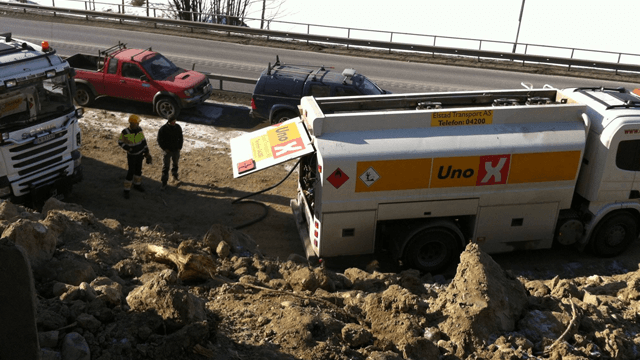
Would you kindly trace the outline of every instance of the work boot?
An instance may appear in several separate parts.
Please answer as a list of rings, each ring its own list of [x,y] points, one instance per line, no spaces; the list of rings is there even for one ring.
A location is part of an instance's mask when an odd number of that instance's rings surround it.
[[[161,189],[161,191],[164,191],[165,190],[167,186],[167,182],[165,181],[166,182],[162,182]]]
[[[130,197],[130,191],[126,191],[125,189],[124,193],[124,197],[125,199],[129,199]]]
[[[133,185],[133,188],[140,192],[145,192],[145,189],[141,186],[143,185],[137,184],[139,185]]]
[[[180,181],[178,175],[179,174],[172,174],[172,176],[175,182],[179,182]]]

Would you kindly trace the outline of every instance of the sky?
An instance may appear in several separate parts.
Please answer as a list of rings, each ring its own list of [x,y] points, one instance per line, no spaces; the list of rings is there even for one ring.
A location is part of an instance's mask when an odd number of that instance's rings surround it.
[[[433,45],[435,35],[437,46],[477,48],[479,41],[450,40],[445,37],[512,42],[517,38],[519,44],[533,44],[612,52],[617,53],[596,57],[591,53],[577,50],[572,56],[579,58],[618,62],[618,53],[638,54],[637,56],[623,55],[620,61],[624,63],[640,64],[640,43],[635,37],[636,24],[640,18],[640,0],[613,0],[605,1],[583,0],[366,0],[325,0],[314,2],[307,0],[266,0],[270,4],[279,3],[283,4],[269,29],[305,33],[309,30],[305,24],[325,25],[310,27],[311,34],[348,37],[347,30],[336,27],[384,31],[380,32],[351,30],[350,37],[388,41],[393,31],[393,41],[417,44]],[[571,57],[571,50],[551,50],[521,45],[517,50],[528,54]],[[84,9],[84,2],[79,0],[28,0],[48,7],[55,1],[55,6]],[[481,50],[500,51],[512,51],[512,45],[506,44],[499,45],[484,41]],[[260,18],[262,0],[251,0],[252,5],[246,17]],[[117,9],[106,4],[120,4],[124,0],[96,0],[96,10]],[[170,0],[149,0],[150,6],[166,7]],[[143,14],[143,8],[127,7],[127,13]],[[259,21],[246,21],[252,27],[259,27]],[[523,3],[522,20],[518,21]],[[125,4],[129,5],[131,0],[125,0]]]
[[[310,6],[308,0],[286,0],[277,20],[420,34],[513,42],[518,31],[519,17],[523,0],[397,0],[393,1],[369,0],[323,0]],[[615,0],[605,1],[583,0],[525,0],[518,42],[525,43],[640,54],[640,41],[634,38],[640,16],[640,2],[636,0]],[[281,29],[293,31],[294,26],[276,25]],[[258,17],[260,12],[253,9],[251,13]],[[437,45],[448,46],[444,41]]]

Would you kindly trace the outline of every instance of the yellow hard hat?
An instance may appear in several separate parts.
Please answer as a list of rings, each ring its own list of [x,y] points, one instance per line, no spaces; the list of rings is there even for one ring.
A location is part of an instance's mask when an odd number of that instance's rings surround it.
[[[139,124],[141,121],[140,117],[138,115],[134,114],[133,114],[131,115],[130,115],[128,120],[130,124],[131,123],[134,123]]]

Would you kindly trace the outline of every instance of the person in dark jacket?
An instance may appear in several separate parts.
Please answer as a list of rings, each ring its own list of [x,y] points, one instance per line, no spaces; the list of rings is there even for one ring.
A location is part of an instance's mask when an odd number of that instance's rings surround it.
[[[132,187],[141,192],[145,191],[141,184],[142,174],[142,164],[145,157],[149,165],[152,160],[142,129],[139,125],[141,120],[138,115],[132,114],[129,118],[129,127],[123,129],[118,140],[118,145],[127,151],[127,158],[128,170],[124,184],[124,195],[125,199],[129,199],[130,195],[130,191]]]
[[[179,180],[178,172],[179,166],[180,151],[183,145],[183,138],[182,129],[180,125],[176,123],[176,119],[173,115],[168,118],[168,122],[159,129],[157,139],[159,145],[163,152],[163,160],[162,175],[161,179],[162,183],[162,189],[166,188],[169,175],[169,169],[171,165],[171,161],[173,161],[173,165],[171,168],[171,175],[177,183]]]

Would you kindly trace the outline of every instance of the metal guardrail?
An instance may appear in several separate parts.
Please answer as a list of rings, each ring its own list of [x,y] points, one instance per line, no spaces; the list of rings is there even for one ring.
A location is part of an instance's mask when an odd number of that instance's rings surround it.
[[[238,83],[251,84],[255,85],[257,81],[255,78],[237,77],[223,75],[207,73],[204,73],[209,79],[213,80],[217,80],[219,83],[219,90],[224,90],[223,85],[224,81],[226,81]]]
[[[523,54],[519,53],[456,48],[385,41],[365,40],[350,38],[258,29],[246,27],[168,19],[88,10],[80,10],[29,4],[0,2],[0,8],[8,10],[27,12],[27,10],[53,13],[54,17],[60,14],[83,16],[87,19],[96,18],[114,19],[120,22],[146,22],[153,23],[156,28],[158,24],[183,27],[190,29],[200,29],[231,34],[258,36],[268,39],[273,38],[286,39],[311,42],[328,43],[369,48],[375,48],[389,50],[418,52],[436,54],[462,56],[484,59],[522,61],[523,65],[528,62],[555,65],[566,65],[570,70],[572,66],[610,70],[640,73],[640,65],[549,56]]]

